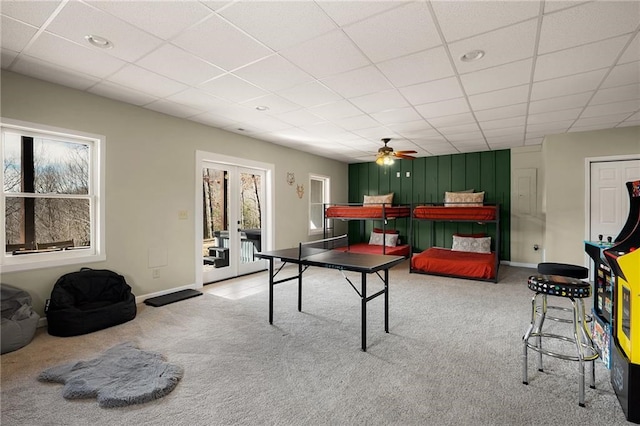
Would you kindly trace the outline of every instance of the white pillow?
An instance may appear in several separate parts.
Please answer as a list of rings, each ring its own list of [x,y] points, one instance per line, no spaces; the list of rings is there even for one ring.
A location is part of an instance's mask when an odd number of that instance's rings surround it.
[[[372,232],[370,237],[369,244],[372,245],[383,245],[383,240],[386,247],[396,247],[398,239],[398,234],[391,234],[389,233],[385,234],[374,232]]]
[[[445,198],[444,202],[446,207],[465,206],[482,206],[483,204],[485,191],[481,192],[474,193],[460,192],[445,192]]]
[[[479,253],[491,253],[491,237],[471,238],[473,237],[461,237],[454,235],[453,238],[452,251],[459,251]]]
[[[374,195],[372,196],[368,195],[364,195],[363,205],[374,204],[385,204],[385,206],[392,206],[394,193],[390,193],[383,195]]]

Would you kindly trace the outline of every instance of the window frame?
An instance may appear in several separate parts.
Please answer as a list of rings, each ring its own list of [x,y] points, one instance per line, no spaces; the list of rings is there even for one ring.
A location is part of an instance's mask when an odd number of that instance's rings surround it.
[[[309,216],[308,227],[308,236],[323,234],[325,229],[329,229],[328,222],[324,216],[324,208],[326,204],[330,203],[330,177],[323,175],[310,173],[309,176],[309,199],[308,212]],[[319,204],[322,206],[324,226],[317,229],[311,229],[312,207]],[[312,194],[312,181],[318,181],[322,182],[322,189],[323,191],[321,204],[312,202],[313,197]]]
[[[87,249],[69,250],[41,253],[34,253],[19,255],[6,254],[6,232],[0,232],[0,247],[4,248],[0,251],[0,269],[4,272],[14,272],[103,261],[106,260],[105,227],[105,166],[106,136],[6,118],[2,117],[0,121],[0,163],[4,165],[4,148],[5,132],[20,132],[23,136],[38,137],[47,137],[84,143],[90,146],[89,194],[91,223],[90,227],[91,237],[91,246]],[[0,221],[5,229],[5,219],[6,198],[13,194],[4,192],[4,172],[0,176],[0,185],[3,189],[0,193],[0,210],[2,214]],[[64,196],[55,198],[74,198]],[[43,194],[35,194],[36,198]]]

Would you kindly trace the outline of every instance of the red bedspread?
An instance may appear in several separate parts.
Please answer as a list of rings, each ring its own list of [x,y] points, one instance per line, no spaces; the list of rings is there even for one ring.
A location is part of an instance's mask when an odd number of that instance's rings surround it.
[[[415,255],[411,260],[411,268],[427,273],[465,277],[483,279],[494,279],[496,275],[495,267],[496,263],[495,253],[478,253],[455,251],[448,249],[433,247]]]
[[[386,217],[390,219],[392,218],[409,217],[410,213],[410,208],[407,206],[392,206],[384,207],[384,217],[383,214],[383,207],[380,205],[376,205],[352,206],[331,206],[326,208],[326,218],[359,219],[365,218],[368,219],[373,219]]]
[[[463,206],[457,207],[437,205],[439,206],[428,206],[418,206],[414,208],[414,218],[420,219],[437,220],[449,220],[456,221],[465,220],[482,221],[495,220],[497,216],[497,206]]]
[[[370,254],[383,254],[383,246],[379,245],[371,245],[367,243],[359,243],[348,246],[350,252]],[[387,246],[384,254],[390,255],[403,256],[407,257],[410,253],[410,249],[409,245],[400,245],[392,247]],[[338,248],[335,250],[347,251],[347,247],[343,247],[342,248]]]

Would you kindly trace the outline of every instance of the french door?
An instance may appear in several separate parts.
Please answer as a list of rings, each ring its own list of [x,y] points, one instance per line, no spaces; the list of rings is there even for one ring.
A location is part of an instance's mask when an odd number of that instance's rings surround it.
[[[266,268],[265,261],[257,259],[254,254],[262,250],[266,212],[266,199],[265,194],[266,174],[264,169],[250,168],[204,160],[201,165],[202,233],[202,280],[204,284],[255,272]]]

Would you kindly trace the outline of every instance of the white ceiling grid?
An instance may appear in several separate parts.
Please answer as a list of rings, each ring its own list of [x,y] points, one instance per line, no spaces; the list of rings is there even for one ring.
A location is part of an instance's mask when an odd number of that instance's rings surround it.
[[[545,135],[568,132],[640,125],[640,0],[558,1],[510,1],[298,0],[209,1],[179,0],[137,1],[49,0],[43,1],[1,0],[1,68],[256,138],[350,163],[373,161],[383,138],[391,138],[395,150],[415,150],[421,156],[490,150],[540,144]],[[104,50],[89,44],[84,37],[91,34],[111,41],[114,47]],[[479,48],[486,56],[475,62],[461,62],[460,56]]]

